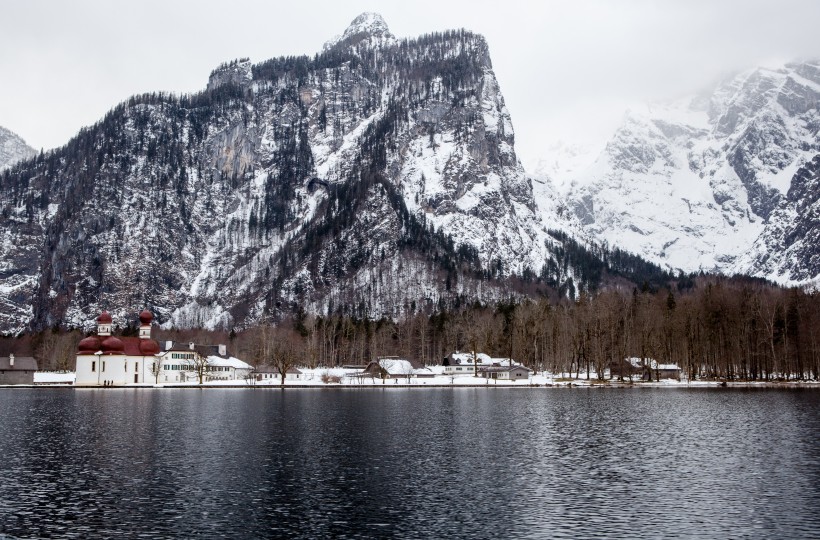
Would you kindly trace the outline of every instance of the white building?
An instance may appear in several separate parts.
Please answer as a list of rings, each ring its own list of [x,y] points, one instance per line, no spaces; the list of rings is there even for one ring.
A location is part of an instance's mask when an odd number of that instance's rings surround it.
[[[108,312],[104,312],[97,318],[97,335],[87,337],[79,342],[76,366],[75,386],[118,386],[140,384],[199,382],[199,369],[203,370],[203,382],[244,380],[254,368],[246,363],[229,355],[224,345],[214,346],[166,342],[166,350],[162,353],[159,343],[151,338],[151,324],[154,316],[145,309],[139,315],[139,337],[119,337],[111,335],[112,317]]]
[[[518,365],[520,365],[508,358],[493,358],[484,353],[462,352],[456,351],[447,356],[443,361],[445,375],[474,375],[479,374],[483,370],[491,368],[509,368]]]
[[[156,382],[155,371],[160,359],[157,355],[160,351],[159,344],[151,338],[151,324],[154,316],[148,310],[143,310],[139,315],[140,324],[138,337],[117,337],[111,335],[112,323],[112,316],[106,310],[97,318],[97,335],[87,337],[80,341],[77,356],[75,386],[119,386],[133,384],[152,384]]]
[[[165,351],[160,354],[162,361],[159,383],[199,382],[201,369],[203,382],[216,381],[239,381],[247,379],[253,370],[252,366],[243,361],[229,355],[226,345],[198,345],[192,342],[186,343],[167,341],[165,345]]]

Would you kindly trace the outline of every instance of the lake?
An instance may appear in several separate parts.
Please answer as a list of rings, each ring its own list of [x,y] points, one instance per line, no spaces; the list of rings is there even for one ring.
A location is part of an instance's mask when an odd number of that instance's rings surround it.
[[[269,390],[259,389],[0,389],[0,537],[217,537],[581,538],[807,538],[820,536],[820,391],[811,389],[464,389]]]

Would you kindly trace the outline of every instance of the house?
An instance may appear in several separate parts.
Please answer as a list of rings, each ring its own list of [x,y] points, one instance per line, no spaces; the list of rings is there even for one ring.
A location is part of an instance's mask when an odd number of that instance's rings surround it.
[[[626,378],[630,379],[636,375],[640,375],[643,371],[642,366],[639,359],[634,359],[638,361],[637,365],[633,364],[632,359],[623,359],[621,360],[614,360],[610,362],[609,367],[610,377],[616,377],[619,379]]]
[[[419,362],[414,360],[403,359],[397,356],[385,356],[369,363],[362,374],[368,376],[377,378],[390,379],[430,378],[434,377],[434,373]]]
[[[36,360],[31,357],[16,357],[13,353],[6,357],[0,357],[0,385],[33,384],[34,380],[34,373],[38,368]]]
[[[447,356],[443,361],[444,371],[444,375],[474,375],[482,367],[488,367],[492,365],[492,360],[490,356],[483,353],[463,352],[456,351]]]
[[[480,368],[478,373],[479,377],[490,379],[507,380],[528,380],[531,372],[529,368],[519,365],[513,365],[512,367],[508,366],[493,366]]]
[[[243,361],[231,356],[224,344],[214,345],[204,345],[191,342],[186,343],[170,341],[165,341],[164,350],[161,354],[162,362],[159,379],[159,383],[194,382],[199,382],[201,369],[203,382],[244,380],[248,378],[254,370],[252,366]]]
[[[253,372],[257,381],[264,381],[273,380],[281,382],[281,375],[277,369],[269,365],[261,365]],[[289,367],[286,371],[285,380],[300,380],[304,379],[305,375],[302,371],[295,367]]]
[[[493,358],[484,353],[462,352],[457,351],[447,356],[443,361],[445,375],[479,375],[483,369],[517,366],[516,362],[508,358]]]
[[[151,331],[153,316],[149,310],[143,310],[139,315],[139,328],[138,337],[118,337],[112,335],[112,315],[105,310],[97,319],[97,330],[96,335],[86,337],[79,342],[76,360],[76,373],[75,386],[117,386],[133,384],[155,383],[160,350],[159,344],[151,338]]]
[[[635,368],[636,372],[640,374],[642,380],[649,381],[655,380],[670,379],[680,380],[681,376],[681,369],[677,364],[667,363],[660,363],[654,359],[646,359],[642,362],[640,358],[630,358],[628,362]]]
[[[266,364],[258,366],[254,371],[255,379],[258,381],[265,381],[275,379],[279,377],[279,373],[271,366]]]

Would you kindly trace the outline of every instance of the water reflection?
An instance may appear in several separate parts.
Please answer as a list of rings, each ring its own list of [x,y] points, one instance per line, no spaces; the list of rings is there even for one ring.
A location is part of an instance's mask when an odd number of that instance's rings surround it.
[[[566,538],[573,537],[816,537],[820,527],[820,444],[818,440],[820,394],[816,391],[623,389],[480,389],[286,390],[91,389],[87,390],[9,390],[0,393],[0,533],[21,537],[191,536],[396,537]]]

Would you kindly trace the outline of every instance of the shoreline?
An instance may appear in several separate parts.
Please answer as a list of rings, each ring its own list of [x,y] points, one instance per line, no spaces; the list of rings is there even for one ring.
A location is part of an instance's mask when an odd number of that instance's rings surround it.
[[[576,382],[546,383],[466,384],[413,384],[399,383],[377,384],[203,384],[138,384],[118,386],[78,386],[71,384],[49,383],[12,385],[0,385],[0,389],[66,389],[87,390],[174,389],[235,389],[258,390],[321,390],[370,389],[477,389],[637,389],[641,388],[688,389],[747,389],[751,388],[770,389],[803,389],[807,388],[820,389],[820,381],[782,381],[778,382],[752,381],[733,381],[657,382],[604,382],[580,380]]]

